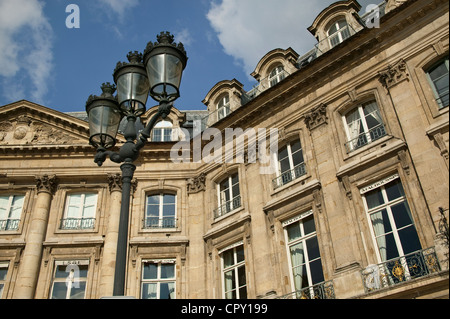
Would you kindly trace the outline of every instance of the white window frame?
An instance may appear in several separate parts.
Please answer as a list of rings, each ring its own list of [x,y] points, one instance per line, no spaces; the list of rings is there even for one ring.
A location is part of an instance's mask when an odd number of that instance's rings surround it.
[[[234,244],[226,248],[219,251],[219,254],[221,258],[222,280],[222,294],[224,299],[227,299],[227,293],[229,292],[236,291],[236,299],[241,299],[240,290],[245,287],[246,291],[247,299],[248,297],[248,290],[246,266],[246,257],[245,248],[242,241]],[[226,291],[226,283],[225,274],[233,270],[236,287],[232,290]],[[224,253],[229,251],[232,250],[233,261],[233,265],[229,266],[225,268],[225,262]],[[245,285],[239,286],[239,273],[238,269],[242,268],[244,266],[245,280]],[[237,248],[240,248],[241,246],[244,254],[244,259],[238,263],[237,259]]]
[[[0,225],[1,226],[0,231],[11,231],[17,230],[20,222],[23,210],[24,203],[25,201],[25,196],[23,195],[17,194],[14,194],[10,195],[4,195],[0,196],[1,197],[2,197],[8,201],[7,206],[2,208],[0,211],[4,211],[5,212],[5,216],[0,216],[0,222],[4,223],[4,228],[3,230],[3,225]],[[22,205],[20,208],[20,211],[19,216],[12,216],[13,211],[17,207],[13,206],[14,199],[17,197],[21,197]],[[13,221],[13,227],[9,226],[11,221]]]
[[[4,292],[4,288],[5,288],[7,282],[6,282],[8,274],[9,268],[9,263],[7,262],[1,262],[0,260],[0,269],[6,269],[6,273],[4,278],[0,278],[0,299],[4,298],[2,297]]]
[[[436,63],[426,71],[426,73],[427,77],[432,89],[435,98],[440,110],[446,107],[448,107],[448,104],[444,105],[442,101],[442,98],[437,90],[435,83],[435,81],[441,79],[442,77],[438,79],[432,79],[430,74],[430,70],[435,68],[441,65],[441,64],[445,64],[445,65],[447,69],[447,78],[449,75],[449,58],[447,55],[447,57],[441,60],[437,63]],[[448,88],[447,87],[447,97],[449,93]],[[443,96],[445,95],[444,93]]]
[[[331,25],[329,27],[327,33],[329,41],[330,47],[331,48],[333,48],[341,43],[347,39],[351,36],[350,30],[350,26],[345,18],[343,18],[336,21]],[[332,27],[336,27],[336,31],[335,32],[330,34],[330,32]],[[340,27],[339,23],[344,21],[346,25],[344,27]],[[344,38],[343,34],[347,29],[348,35],[349,36],[345,37]],[[335,44],[334,45],[332,39],[336,39],[337,38],[339,42]]]
[[[219,212],[217,217],[225,215],[241,207],[242,205],[241,193],[240,186],[239,173],[237,172],[223,179],[217,184],[218,208]],[[228,189],[224,190],[221,190],[221,185],[224,181],[228,181]],[[238,185],[238,194],[234,197],[233,190],[233,186]],[[233,177],[237,176],[237,183],[233,184]],[[226,197],[227,192],[230,198],[227,202]],[[223,207],[226,207],[225,211],[222,210]],[[228,202],[230,206],[229,205],[230,209],[228,209]]]
[[[177,195],[169,192],[162,192],[160,193],[155,193],[147,194],[146,199],[145,211],[144,222],[144,228],[148,229],[159,228],[174,228],[174,229],[178,227],[177,222]],[[164,214],[163,216],[164,208],[164,196],[167,196],[165,195],[169,195],[174,197],[174,214],[173,219],[174,227],[164,227]],[[153,197],[151,196],[157,196],[159,197],[158,212],[158,225],[156,226],[150,227],[152,226],[147,226],[147,218],[156,218],[156,216],[152,216],[148,215],[149,211],[148,210],[149,202],[148,204],[149,197]]]
[[[378,139],[372,139],[370,132],[375,128],[370,129],[367,123],[366,116],[364,113],[364,108],[374,103],[377,109],[373,111],[369,114],[377,113],[375,117],[378,117],[379,124],[375,127],[382,126],[384,131],[384,136],[386,135],[385,124],[381,114],[380,108],[376,100],[372,99],[360,104],[346,112],[342,117],[344,125],[347,138],[347,144],[357,139],[362,135],[365,135],[367,142],[363,145],[360,146],[351,144],[347,146],[347,151],[350,152],[354,151],[371,143]],[[347,116],[356,110],[358,110],[359,118],[358,120],[360,121],[363,128],[363,133],[358,133],[357,137],[352,136],[349,123],[347,121]],[[358,131],[361,129],[358,127]]]
[[[269,79],[269,87],[273,87],[274,86],[280,82],[286,77],[285,72],[284,66],[282,65],[277,65],[277,66],[273,68],[269,74],[268,81]]]
[[[72,288],[79,288],[76,286],[83,282],[86,284],[83,299],[86,299],[86,295],[88,279],[89,269],[89,260],[73,260],[67,261],[55,261],[53,273],[52,278],[52,284],[50,292],[50,299],[53,296],[54,284],[64,282],[67,288],[66,293],[66,299],[70,299]],[[64,278],[55,278],[56,273],[58,266],[66,266],[66,270],[65,270],[68,274],[68,276]],[[86,277],[79,277],[79,272],[77,273],[77,266],[88,266]]]
[[[151,141],[154,142],[170,142],[174,141],[174,133],[173,122],[163,120],[158,122],[155,126],[152,131],[152,137]],[[158,139],[156,134],[156,132],[160,132]]]
[[[278,149],[278,151],[273,155],[277,164],[277,176],[273,183],[275,188],[277,188],[287,184],[297,179],[306,174],[306,167],[302,144],[300,139],[295,139],[288,143],[284,146]],[[289,170],[282,172],[281,167],[281,160],[286,158],[288,158],[289,162]],[[294,153],[300,152],[304,161],[296,165],[295,166],[294,159]],[[287,149],[287,153],[288,153],[287,157],[280,159],[279,154],[281,152],[279,151],[286,147]],[[293,153],[291,144],[297,143],[298,141],[300,145],[300,149]],[[282,179],[283,175],[291,174],[289,179],[284,183]]]
[[[322,255],[320,252],[320,246],[319,251],[320,256],[318,258],[311,260],[309,259],[307,246],[306,241],[312,238],[316,237],[318,242],[317,230],[315,226],[315,231],[305,235],[305,232],[303,222],[307,217],[312,216],[315,224],[315,221],[312,210],[309,211],[304,213],[282,223],[284,231],[285,236],[286,248],[288,258],[290,273],[291,287],[292,291],[297,291],[305,289],[309,289],[310,296],[314,297],[314,291],[313,286],[320,283],[313,283],[310,266],[310,263],[320,259],[322,264],[322,277],[323,275],[323,270]],[[297,289],[295,285],[295,281],[293,268],[294,268],[290,249],[291,247],[299,244],[301,242],[303,246],[304,262],[307,274],[307,278],[309,285],[308,287]],[[290,242],[287,228],[291,225],[295,224],[298,223],[300,227],[301,232],[301,236],[299,238],[295,239]]]
[[[230,98],[228,94],[225,95],[219,99],[219,101],[217,104],[218,120],[220,120],[226,117],[231,113],[230,104]]]
[[[70,193],[66,195],[66,200],[64,212],[63,217],[63,221],[61,224],[61,230],[87,229],[91,229],[95,228],[95,222],[97,213],[98,199],[98,193],[94,192],[86,192],[82,193]],[[80,221],[80,227],[76,228],[67,227],[63,225],[65,221],[71,219]],[[86,205],[86,196],[90,195],[95,195],[95,205]],[[71,196],[79,196],[81,195],[81,197],[79,206],[71,204]],[[70,207],[77,207],[78,209],[76,216],[68,216]],[[85,225],[83,228],[83,221],[88,219],[92,219],[94,220],[91,226],[86,227]],[[93,207],[92,212],[93,210],[93,216],[85,216],[85,209]]]
[[[387,214],[391,229],[396,246],[397,247],[399,256],[394,258],[402,259],[405,255],[399,235],[399,231],[412,225],[416,227],[412,216],[411,215],[412,224],[410,224],[398,229],[394,219],[391,207],[403,202],[407,204],[409,209],[409,204],[406,197],[406,194],[393,200],[389,201],[385,187],[385,185],[395,180],[400,179],[399,174],[394,175],[374,184],[374,185],[361,189],[360,192],[363,198],[364,206],[370,229],[370,231],[375,249],[378,262],[381,263],[387,261],[382,258],[373,225],[371,218],[371,215],[384,209],[386,209]],[[380,189],[384,202],[384,204],[375,207],[369,210],[365,194],[371,191]],[[378,237],[387,235],[385,233]],[[403,185],[400,180],[403,189]],[[406,271],[407,267],[405,267]]]
[[[168,283],[173,283],[173,288],[174,290],[172,294],[174,299],[176,299],[176,291],[177,293],[176,284],[176,259],[161,259],[157,260],[142,260],[141,283],[141,299],[143,294],[144,284],[157,284],[156,294],[157,293],[156,299],[161,299],[161,284],[165,283],[170,284]],[[144,279],[144,264],[157,264],[157,278],[153,279]],[[173,264],[174,271],[173,272],[174,274],[172,278],[161,278],[161,264]]]

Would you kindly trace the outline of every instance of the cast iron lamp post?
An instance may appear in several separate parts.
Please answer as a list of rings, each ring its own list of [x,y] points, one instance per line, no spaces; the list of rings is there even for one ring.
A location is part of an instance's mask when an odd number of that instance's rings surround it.
[[[143,55],[137,52],[131,52],[127,55],[129,63],[118,62],[113,75],[116,86],[106,83],[102,85],[102,96],[90,96],[86,104],[90,128],[90,143],[98,149],[94,161],[101,167],[108,156],[112,162],[121,164],[122,178],[122,197],[114,282],[114,296],[125,296],[125,283],[126,261],[128,242],[128,229],[131,183],[136,167],[133,163],[139,156],[140,151],[145,145],[151,135],[151,131],[156,123],[160,118],[165,119],[170,113],[173,103],[180,95],[179,90],[182,74],[187,62],[187,57],[182,43],[176,44],[173,36],[168,32],[162,32],[157,37],[158,42],[149,42]],[[135,125],[137,118],[145,113],[148,94],[159,103],[158,112],[152,117],[138,138]],[[127,120],[124,136],[126,140],[118,152],[109,151],[116,143],[116,137],[120,123],[125,116]],[[113,96],[117,87],[117,97]]]

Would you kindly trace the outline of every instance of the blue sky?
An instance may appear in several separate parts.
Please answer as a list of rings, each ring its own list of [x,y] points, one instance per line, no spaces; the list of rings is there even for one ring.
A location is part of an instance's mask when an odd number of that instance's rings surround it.
[[[175,35],[175,41],[184,43],[189,59],[187,67],[184,72],[181,87],[181,97],[174,103],[179,110],[207,110],[202,101],[210,89],[219,81],[235,78],[244,84],[244,90],[250,90],[256,81],[251,79],[250,74],[260,59],[269,51],[277,47],[285,49],[291,47],[301,55],[313,47],[316,41],[306,29],[318,14],[335,0],[0,0],[0,106],[24,99],[64,112],[83,111],[89,94],[101,94],[100,85],[104,82],[113,82],[112,73],[118,61],[125,61],[128,51],[143,51],[148,41],[156,41],[156,35],[163,31],[169,31]],[[70,15],[66,11],[68,4],[76,4],[80,10],[80,28],[66,28],[66,18]],[[359,0],[364,14],[367,4],[377,4],[382,0]],[[147,108],[157,104],[149,98]]]

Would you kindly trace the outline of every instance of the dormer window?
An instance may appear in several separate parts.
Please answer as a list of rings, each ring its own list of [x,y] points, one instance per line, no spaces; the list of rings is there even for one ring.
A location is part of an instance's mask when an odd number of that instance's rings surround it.
[[[270,87],[272,87],[281,81],[285,78],[285,74],[284,67],[281,65],[279,65],[272,70],[269,75],[269,83]]]
[[[155,126],[152,132],[152,141],[155,142],[170,142],[172,141],[172,137],[173,127],[172,123],[168,121],[159,121]]]
[[[220,120],[224,118],[229,115],[231,111],[230,108],[230,99],[228,94],[226,95],[225,95],[221,98],[220,99],[217,105],[218,117],[219,121]]]
[[[332,48],[343,42],[345,40],[351,36],[350,32],[349,27],[346,20],[342,19],[335,22],[334,22],[328,30],[328,35],[331,48]]]

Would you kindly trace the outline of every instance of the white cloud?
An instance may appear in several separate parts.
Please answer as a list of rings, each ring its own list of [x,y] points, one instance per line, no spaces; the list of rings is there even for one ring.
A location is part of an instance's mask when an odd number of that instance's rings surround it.
[[[185,28],[177,32],[174,32],[174,36],[175,40],[177,43],[179,42],[183,43],[184,46],[187,46],[192,45],[193,41],[193,37],[191,35],[189,30]]]
[[[252,72],[261,58],[272,49],[279,48],[285,49],[291,47],[301,55],[312,49],[317,40],[307,30],[318,14],[329,5],[338,0],[216,0],[220,2],[212,2],[207,17],[226,53],[234,57],[236,62],[243,67],[247,75]]]
[[[29,98],[38,103],[44,103],[45,96],[48,92],[48,87],[53,65],[52,40],[53,32],[51,26],[47,20],[43,13],[43,4],[37,0],[0,0],[0,77],[2,77],[3,95],[11,101],[24,98]],[[25,86],[30,80],[31,86],[30,90]]]
[[[100,2],[108,7],[118,16],[120,22],[124,22],[126,12],[139,4],[139,0],[100,0]]]

